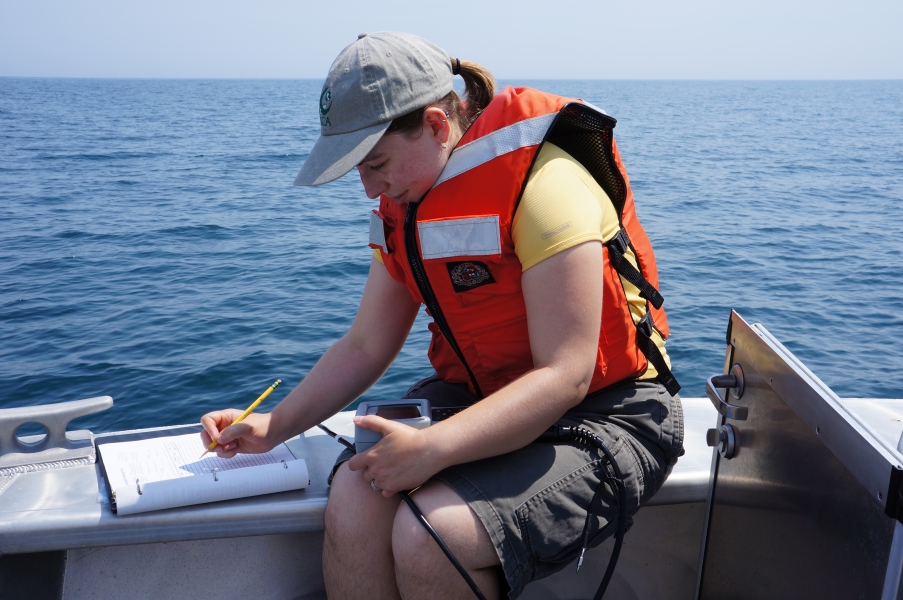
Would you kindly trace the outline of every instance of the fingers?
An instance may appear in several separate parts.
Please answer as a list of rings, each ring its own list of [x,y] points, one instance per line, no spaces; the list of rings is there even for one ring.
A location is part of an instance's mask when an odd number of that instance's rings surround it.
[[[385,435],[398,427],[406,427],[408,426],[374,415],[369,415],[365,416],[354,416],[353,421],[356,425],[373,431]]]
[[[218,442],[223,445],[226,445],[234,440],[237,440],[243,437],[251,435],[252,431],[252,427],[248,424],[242,421],[241,423],[230,425],[224,429],[219,433]]]
[[[208,413],[201,418],[201,423],[204,429],[201,433],[201,441],[205,448],[208,448],[214,440],[218,440],[220,433],[217,423],[219,422],[219,413]]]
[[[202,416],[200,421],[208,438],[207,443],[218,438],[221,430],[231,424],[236,415],[236,409],[227,409],[222,411],[213,411]]]
[[[360,472],[360,475],[366,483],[371,484],[371,481],[375,481],[380,490],[373,490],[379,492],[385,497],[391,497],[399,491],[393,488],[390,482],[394,478],[379,468],[372,467],[368,463],[369,455],[368,457],[369,450],[356,455],[347,461],[349,470]]]
[[[221,458],[231,458],[236,455],[239,451],[239,444],[236,442],[231,442],[225,445],[218,445],[215,449],[217,456]]]
[[[407,425],[372,415],[354,418],[355,424],[381,434],[383,438],[370,448],[350,458],[348,462],[349,471],[359,471],[367,483],[375,479],[378,486],[387,491],[384,495],[391,495],[402,489],[410,489],[405,486],[411,479],[409,469],[423,459],[418,450],[423,446],[416,439],[417,430]],[[418,484],[427,478],[417,480]]]
[[[390,486],[389,482],[380,483],[381,479],[376,473],[375,470],[370,468],[366,463],[366,459],[365,454],[358,454],[347,461],[348,466],[350,471],[356,471],[360,472],[360,476],[366,484],[370,485],[372,489],[374,483],[380,490],[373,489],[383,496],[387,498],[394,496],[398,491],[385,486]]]
[[[348,466],[351,471],[357,471],[365,469],[367,466],[367,452],[356,454],[347,461]]]
[[[368,484],[371,479],[380,479],[379,475],[377,475],[377,471],[383,472],[369,463],[372,459],[369,454],[370,450],[355,455],[347,461],[349,470],[353,471],[357,471],[361,473],[361,476]]]
[[[215,440],[219,443],[214,449],[218,456],[228,459],[238,453],[240,438],[251,433],[252,429],[244,423],[229,425],[241,413],[236,409],[228,409],[223,411],[215,411],[204,415],[201,419],[201,423],[204,429],[201,433],[201,439],[205,448],[209,448],[211,442]]]

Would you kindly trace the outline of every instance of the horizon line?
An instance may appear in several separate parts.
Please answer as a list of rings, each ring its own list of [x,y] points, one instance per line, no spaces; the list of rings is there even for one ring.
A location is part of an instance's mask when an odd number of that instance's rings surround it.
[[[855,78],[698,78],[599,78],[529,77],[506,76],[495,78],[500,81],[513,80],[536,81],[612,81],[635,82],[880,82],[903,81],[903,77]],[[324,81],[324,78],[306,77],[226,77],[204,76],[83,76],[61,75],[0,75],[0,79],[68,79],[91,80],[131,80],[188,81]]]

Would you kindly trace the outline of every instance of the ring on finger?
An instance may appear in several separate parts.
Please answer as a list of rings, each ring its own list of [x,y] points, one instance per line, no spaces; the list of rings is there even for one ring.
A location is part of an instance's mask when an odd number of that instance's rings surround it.
[[[383,491],[383,489],[377,486],[375,482],[375,479],[372,479],[370,484],[372,489],[377,492],[379,492]]]

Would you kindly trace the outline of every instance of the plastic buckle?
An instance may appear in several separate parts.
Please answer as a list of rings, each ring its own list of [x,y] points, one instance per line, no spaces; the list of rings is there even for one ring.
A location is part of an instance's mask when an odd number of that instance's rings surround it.
[[[608,243],[608,247],[613,247],[623,256],[629,249],[630,241],[625,229],[621,228],[616,235]]]
[[[641,331],[647,338],[651,338],[654,330],[654,323],[650,312],[647,312],[643,318],[638,322],[636,324],[637,329]]]

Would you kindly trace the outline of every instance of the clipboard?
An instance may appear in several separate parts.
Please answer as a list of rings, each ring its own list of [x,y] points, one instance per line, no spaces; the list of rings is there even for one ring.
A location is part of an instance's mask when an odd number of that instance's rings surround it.
[[[311,484],[305,460],[296,458],[283,443],[265,454],[240,454],[232,459],[223,459],[213,454],[197,459],[204,448],[198,435],[202,430],[200,424],[180,427],[137,431],[99,437],[96,441],[98,457],[112,511],[119,516],[305,488]]]

